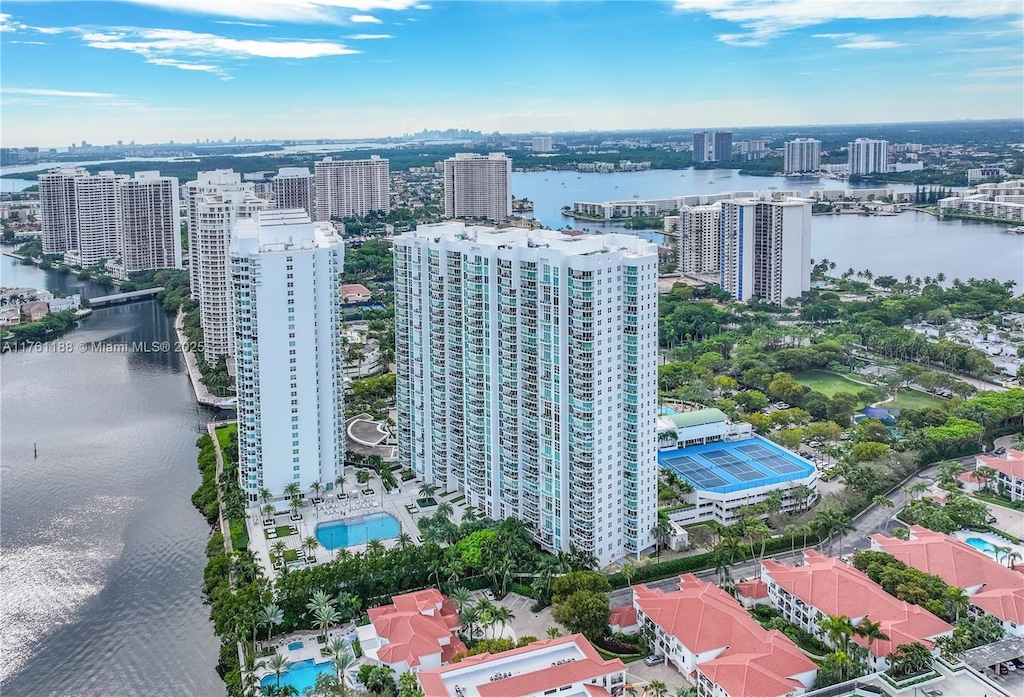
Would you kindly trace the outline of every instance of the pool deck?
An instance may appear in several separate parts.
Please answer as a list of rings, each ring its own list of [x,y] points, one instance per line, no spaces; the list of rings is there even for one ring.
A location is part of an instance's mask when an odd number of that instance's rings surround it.
[[[330,661],[330,657],[322,656],[320,650],[322,645],[317,642],[318,631],[302,631],[274,637],[269,645],[286,658],[292,664],[312,659],[315,664],[326,663]],[[356,629],[354,623],[350,622],[327,632],[327,645],[337,638],[351,640],[357,637]],[[256,670],[256,677],[261,680],[273,672],[264,667]],[[289,650],[288,645],[296,642],[303,642],[302,648]],[[267,661],[270,656],[264,656],[260,661]],[[266,642],[260,641],[260,645],[266,647]]]
[[[1008,548],[1016,552],[1024,557],[1024,545],[1013,543],[1006,539],[1000,536],[990,532],[976,532],[968,530],[953,531],[952,536],[964,542],[970,538],[980,538],[993,545],[999,547]],[[1007,565],[1006,559],[1001,555],[997,562],[1004,566]],[[992,555],[987,552],[982,552],[991,558],[995,559]]]
[[[417,545],[421,542],[416,520],[433,513],[433,508],[410,514],[405,505],[414,504],[418,496],[420,481],[414,480],[399,483],[399,487],[391,492],[382,494],[383,488],[377,476],[372,474],[368,487],[375,489],[375,494],[366,497],[360,493],[361,485],[346,485],[350,499],[338,500],[334,491],[325,493],[323,503],[315,505],[309,503],[303,508],[301,521],[291,521],[289,513],[285,511],[275,516],[275,526],[295,525],[299,533],[268,540],[264,533],[262,512],[257,509],[248,509],[246,518],[251,548],[269,578],[275,578],[279,574],[272,566],[270,548],[278,540],[284,541],[288,550],[300,550],[303,539],[314,535],[318,524],[382,512],[392,515],[400,522],[402,532],[409,534]],[[316,563],[330,561],[338,551],[319,546],[314,552]],[[458,523],[467,506],[463,503],[452,503],[454,510],[452,520]],[[351,553],[365,551],[365,543],[346,547]],[[398,543],[395,538],[380,541],[389,548]],[[436,495],[437,500],[451,500],[455,495]],[[278,500],[277,505],[279,510],[286,506]],[[349,467],[345,473],[354,479]]]

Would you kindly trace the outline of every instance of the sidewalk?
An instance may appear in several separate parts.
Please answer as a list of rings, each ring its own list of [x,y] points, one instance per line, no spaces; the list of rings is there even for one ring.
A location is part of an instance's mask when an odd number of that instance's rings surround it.
[[[216,406],[225,399],[213,395],[201,381],[201,376],[194,353],[188,349],[188,341],[182,330],[184,316],[179,308],[174,323],[175,331],[185,359],[189,376],[197,402],[204,406]]]

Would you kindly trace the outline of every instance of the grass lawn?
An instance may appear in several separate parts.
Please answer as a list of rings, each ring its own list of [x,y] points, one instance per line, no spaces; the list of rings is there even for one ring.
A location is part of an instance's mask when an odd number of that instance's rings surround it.
[[[902,389],[897,393],[897,398],[893,401],[883,403],[879,405],[882,408],[907,409],[919,409],[940,406],[945,400],[916,390],[906,389]]]
[[[840,391],[855,394],[866,387],[872,387],[872,385],[855,381],[834,373],[814,370],[793,375],[795,382],[821,393],[830,398]]]
[[[298,557],[298,552],[295,550],[288,549],[284,551],[284,558],[285,562],[290,562],[297,561]]]
[[[237,551],[248,549],[249,538],[244,520],[231,520],[229,524],[232,544],[233,549]]]
[[[1013,510],[1024,510],[1024,506],[1019,507],[1009,500],[995,496],[995,495],[981,491],[977,491],[972,495],[976,498],[985,502]]]
[[[237,423],[232,423],[227,425],[219,427],[215,431],[217,438],[222,449],[230,444],[230,434],[237,432]]]

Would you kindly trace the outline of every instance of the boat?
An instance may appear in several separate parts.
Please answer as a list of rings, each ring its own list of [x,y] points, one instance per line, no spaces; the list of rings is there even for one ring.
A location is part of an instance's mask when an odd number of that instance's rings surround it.
[[[773,185],[768,186],[770,187],[766,187],[770,190],[774,190],[778,188],[777,187]]]
[[[634,193],[633,198],[639,198],[639,192],[637,191],[638,192]]]
[[[714,184],[715,182],[715,180],[709,180],[708,183],[710,184]]]
[[[1015,227],[1011,227],[1006,229],[1006,233],[1017,234],[1024,234],[1024,226],[1017,226]]]
[[[217,403],[215,406],[220,409],[235,409],[237,406],[237,397],[233,397]]]

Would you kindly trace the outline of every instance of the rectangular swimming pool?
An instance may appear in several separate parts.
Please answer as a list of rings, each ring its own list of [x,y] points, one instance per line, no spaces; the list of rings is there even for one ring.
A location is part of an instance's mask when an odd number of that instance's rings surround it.
[[[315,533],[317,539],[324,548],[331,550],[368,543],[371,539],[383,540],[397,537],[401,532],[401,525],[398,520],[388,513],[374,513],[366,515],[318,524]]]

